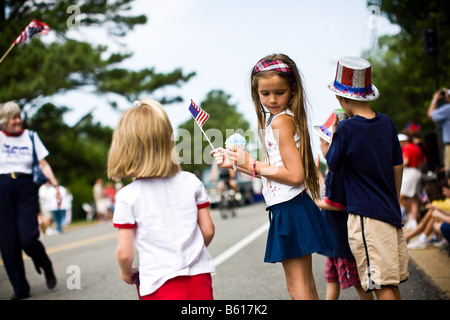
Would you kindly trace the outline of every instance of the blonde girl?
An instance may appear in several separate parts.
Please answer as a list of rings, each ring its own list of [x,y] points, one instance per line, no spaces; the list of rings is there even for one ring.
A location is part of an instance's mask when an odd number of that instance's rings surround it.
[[[134,241],[139,255],[139,292],[141,299],[147,300],[212,299],[211,274],[214,270],[213,261],[206,248],[214,236],[214,226],[209,213],[209,201],[202,183],[193,174],[181,171],[176,159],[172,154],[174,149],[173,130],[169,120],[161,105],[154,101],[137,101],[134,106],[124,112],[118,126],[114,132],[109,154],[107,171],[110,178],[117,180],[127,177],[135,178],[132,182],[120,190],[117,195],[113,222],[118,231],[117,257],[122,280],[129,284],[135,283],[133,263]]]
[[[247,152],[235,148],[226,150],[219,148],[212,152],[218,164],[223,167],[230,167],[229,163],[235,164],[238,170],[253,176],[261,177],[263,184],[263,193],[269,213],[270,225],[264,262],[281,262],[285,272],[287,288],[292,299],[318,299],[312,268],[312,253],[334,247],[334,240],[326,222],[311,197],[319,199],[319,179],[311,149],[304,92],[300,74],[295,64],[288,56],[281,54],[274,54],[261,59],[252,70],[251,81],[251,91],[257,115],[260,137],[263,142],[265,158],[263,162],[253,159]]]

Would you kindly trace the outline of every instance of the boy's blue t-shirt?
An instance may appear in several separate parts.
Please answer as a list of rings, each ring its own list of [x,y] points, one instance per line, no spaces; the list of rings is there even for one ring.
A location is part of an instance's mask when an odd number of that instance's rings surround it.
[[[348,259],[353,257],[348,241],[347,223],[348,215],[345,210],[346,204],[346,195],[343,177],[341,175],[337,174],[328,173],[325,178],[325,194],[324,201],[342,210],[340,211],[321,210],[332,232],[338,245],[329,250],[321,253],[328,257],[335,257]]]
[[[376,113],[375,117],[371,119],[358,116],[340,122],[336,131],[333,136],[333,140],[327,153],[326,157],[329,170],[334,173],[342,173],[344,177],[345,188],[347,196],[347,212],[380,220],[398,227],[402,227],[400,207],[396,189],[393,167],[403,163],[402,153],[395,126],[390,118],[386,114]]]

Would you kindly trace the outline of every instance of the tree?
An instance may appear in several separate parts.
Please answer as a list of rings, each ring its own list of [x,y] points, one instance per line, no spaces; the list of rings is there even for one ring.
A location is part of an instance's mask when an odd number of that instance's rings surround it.
[[[28,121],[29,128],[37,130],[41,139],[50,153],[47,159],[55,173],[61,184],[70,190],[73,195],[73,219],[79,219],[85,217],[82,207],[83,202],[90,203],[93,197],[92,188],[96,179],[100,177],[105,179],[107,153],[110,143],[113,130],[107,127],[103,127],[100,123],[94,123],[91,115],[87,115],[82,119],[73,127],[69,127],[63,120],[63,116],[70,109],[63,107],[57,107],[51,103],[47,103],[40,108]]]
[[[97,177],[106,178],[106,158],[111,139],[112,129],[95,122],[90,114],[83,115],[75,126],[69,127],[64,122],[62,116],[68,111],[67,107],[59,106],[49,103],[41,106],[42,98],[86,87],[92,88],[99,95],[112,93],[131,102],[144,93],[148,95],[165,86],[180,86],[194,76],[195,72],[185,74],[180,68],[166,74],[157,72],[154,67],[137,70],[126,70],[120,64],[133,56],[128,52],[110,52],[109,48],[74,39],[75,30],[69,29],[74,11],[67,10],[70,7],[78,9],[80,14],[75,16],[81,28],[102,27],[112,40],[118,40],[134,28],[147,22],[146,16],[142,15],[132,16],[127,14],[131,8],[133,0],[64,0],[46,1],[0,0],[0,55],[3,55],[32,19],[36,19],[49,25],[52,31],[56,33],[57,39],[51,43],[43,36],[37,35],[28,41],[17,45],[0,65],[0,103],[15,99],[22,107],[26,106],[28,111],[32,110],[34,114],[27,124],[29,128],[37,131],[50,153],[48,160],[61,184],[67,186],[74,195],[74,217],[84,217],[80,204],[92,201],[92,187]],[[183,101],[179,96],[158,99],[165,105],[175,101]],[[118,106],[116,102],[111,101],[112,107]]]
[[[397,35],[379,37],[379,46],[371,59],[372,67],[372,81],[380,91],[380,98],[373,102],[373,106],[377,111],[387,113],[393,120],[399,130],[404,129],[408,122],[412,121],[421,125],[424,132],[434,131],[435,125],[425,116],[433,94],[436,90],[436,76],[440,86],[449,87],[450,71],[450,40],[449,17],[445,15],[443,4],[449,1],[433,0],[426,1],[420,0],[401,1],[397,0],[381,0],[379,1],[368,1],[368,5],[376,5],[380,7],[381,11],[391,22],[400,26],[401,30]],[[434,57],[425,53],[424,47],[423,30],[432,27],[437,30],[439,39],[439,53]],[[437,75],[434,71],[433,63],[435,57]]]
[[[210,117],[203,126],[203,129],[215,147],[224,147],[224,143],[227,137],[235,132],[238,132],[243,135],[247,135],[249,141],[253,137],[252,133],[247,131],[251,127],[241,113],[237,112],[236,105],[230,103],[230,95],[221,90],[212,90],[207,95],[206,99],[199,104],[201,108],[210,114]],[[181,164],[184,170],[194,172],[203,168],[211,164],[212,160],[210,153],[212,149],[192,117],[178,127],[179,135],[177,139],[177,149],[182,160]]]
[[[151,93],[159,88],[169,85],[179,85],[189,80],[196,73],[184,74],[180,68],[167,74],[157,73],[153,67],[135,71],[120,68],[119,64],[133,55],[129,53],[110,53],[106,46],[94,46],[89,43],[69,38],[68,20],[73,14],[67,12],[67,8],[76,2],[80,13],[78,17],[82,28],[103,26],[110,36],[119,38],[124,36],[137,25],[145,24],[148,20],[144,15],[134,16],[124,16],[123,13],[131,9],[132,0],[119,0],[113,1],[101,0],[67,1],[69,0],[43,1],[0,0],[0,51],[4,53],[33,18],[48,24],[58,37],[58,41],[46,45],[39,36],[34,36],[28,43],[20,43],[0,65],[0,101],[16,100],[22,105],[29,103],[33,106],[33,100],[39,97],[48,96],[86,86],[93,86],[99,94],[114,93],[132,101],[142,93]],[[176,101],[181,101],[181,97],[167,97],[162,99],[165,104]]]

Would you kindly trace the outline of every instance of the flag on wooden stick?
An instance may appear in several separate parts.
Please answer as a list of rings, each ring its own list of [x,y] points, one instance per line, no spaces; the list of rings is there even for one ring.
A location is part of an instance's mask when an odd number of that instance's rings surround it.
[[[0,64],[2,62],[15,45],[26,41],[36,34],[47,34],[50,30],[49,26],[46,24],[39,21],[35,19],[33,19],[26,27],[24,30],[18,37],[3,56],[0,60]]]
[[[49,26],[46,24],[39,21],[35,19],[33,19],[26,27],[24,31],[20,34],[18,38],[15,40],[14,45],[25,41],[31,38],[33,35],[38,34],[47,34],[50,30]]]
[[[205,122],[207,121],[210,116],[209,114],[199,107],[191,100],[191,105],[190,103],[189,109],[192,115],[199,126],[202,127]]]
[[[194,119],[203,133],[205,137],[210,145],[213,150],[215,148],[214,147],[206,134],[203,130],[202,127],[207,120],[209,119],[210,115],[205,111],[194,103],[192,99],[191,98],[191,103],[189,107],[189,111],[190,111]]]

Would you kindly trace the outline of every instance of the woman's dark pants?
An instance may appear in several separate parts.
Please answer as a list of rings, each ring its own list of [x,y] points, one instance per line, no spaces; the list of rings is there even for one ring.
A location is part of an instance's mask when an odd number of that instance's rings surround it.
[[[22,249],[32,260],[37,270],[43,269],[44,271],[52,269],[52,265],[43,245],[39,240],[38,215],[39,210],[38,199],[38,189],[33,183],[31,175],[21,176],[14,179],[10,176],[0,175],[0,250],[5,268],[10,281],[14,289],[15,297],[29,296],[30,288],[25,276],[24,263],[22,257]]]

